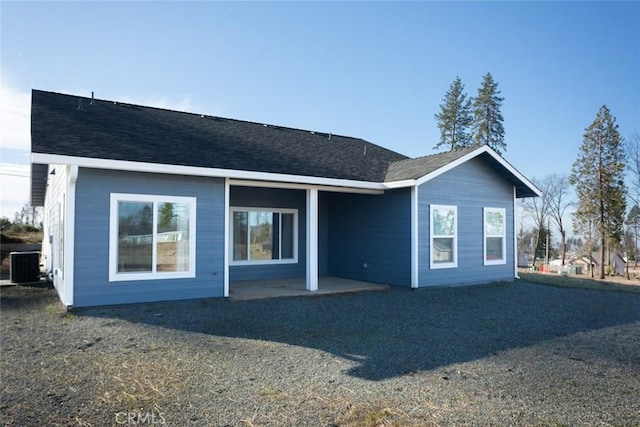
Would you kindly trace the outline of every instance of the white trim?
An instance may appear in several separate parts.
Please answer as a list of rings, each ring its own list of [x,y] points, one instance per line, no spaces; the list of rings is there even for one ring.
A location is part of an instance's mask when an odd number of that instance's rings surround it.
[[[416,180],[416,185],[420,185],[437,177],[462,164],[484,153],[488,153],[490,155],[499,163],[513,175],[522,182],[541,198],[542,192],[532,183],[517,170],[487,145],[483,145],[477,149],[442,167]]]
[[[485,266],[494,265],[502,265],[506,264],[507,255],[506,252],[506,238],[507,234],[506,225],[506,208],[483,207],[483,263]],[[487,238],[500,237],[502,242],[502,259],[496,260],[487,260]],[[487,231],[487,215],[490,213],[498,213],[502,215],[502,235],[489,235]]]
[[[320,191],[331,192],[366,194],[379,195],[384,194],[384,190],[380,189],[370,189],[347,187],[340,187],[321,185],[314,185],[284,182],[274,182],[250,180],[229,179],[230,185],[235,186],[249,187],[272,188],[294,189],[305,190],[310,188],[314,188]]]
[[[223,297],[229,297],[229,273],[230,271],[229,266],[230,256],[228,248],[230,248],[230,214],[230,190],[229,179],[225,177],[224,196],[224,235],[223,240],[224,244],[223,251]]]
[[[492,149],[485,145],[446,165],[418,179],[412,179],[388,182],[376,182],[296,175],[215,168],[211,168],[164,164],[80,157],[40,153],[31,153],[31,163],[42,164],[74,164],[80,167],[169,174],[227,178],[234,180],[263,181],[279,183],[283,185],[300,184],[324,186],[328,188],[318,188],[324,191],[340,191],[339,186],[354,192],[358,189],[378,190],[382,191],[390,189],[411,187],[425,183],[471,159],[483,153],[489,153],[493,158],[537,195],[542,197],[542,192],[531,182]],[[231,185],[242,185],[235,182]]]
[[[74,250],[75,214],[75,207],[76,185],[79,169],[77,165],[71,165],[67,167],[68,172],[67,175],[68,183],[67,188],[66,205],[64,208],[64,257],[64,264],[63,268],[64,274],[64,299],[63,303],[66,308],[72,308],[74,301]]]
[[[458,235],[457,231],[458,227],[458,223],[457,206],[451,205],[430,205],[430,240],[429,238],[430,247],[429,260],[431,269],[457,268],[458,264]],[[449,210],[454,212],[454,225],[453,236],[445,235],[434,235],[434,226],[433,222],[434,216],[434,211],[438,210]],[[452,249],[452,255],[453,261],[449,262],[435,262],[433,258],[433,253],[434,249],[433,242],[435,238],[453,238]]]
[[[417,185],[417,181],[414,179],[408,179],[410,180],[405,180],[395,181],[385,182],[384,185],[385,189],[391,189],[402,188],[413,187]]]
[[[318,189],[311,188],[306,190],[306,207],[307,229],[306,267],[306,289],[309,291],[318,291],[318,285],[318,221]]]
[[[268,265],[281,264],[298,264],[298,210],[290,208],[264,207],[252,207],[230,206],[228,210],[229,212],[229,221],[231,221],[228,232],[229,240],[228,250],[229,266]],[[234,260],[233,253],[234,246],[233,231],[233,225],[232,220],[234,212],[248,212],[248,217],[250,212],[270,212],[282,214],[293,214],[293,258],[286,258],[263,260]],[[249,227],[249,223],[247,223],[247,239],[250,240]],[[248,243],[247,252],[248,259],[250,254],[250,246]],[[281,254],[281,244],[278,252]],[[282,238],[280,226],[280,240]],[[280,222],[282,217],[280,214]]]
[[[516,194],[516,188],[514,185],[513,190],[513,232],[514,248],[513,252],[514,260],[514,278],[519,279],[518,268],[518,263],[519,259],[517,231],[518,230],[517,223],[517,217]]]
[[[417,288],[419,284],[419,259],[418,240],[419,236],[418,207],[419,194],[418,187],[414,186],[411,189],[411,288]]]
[[[197,198],[190,197],[120,193],[110,193],[110,202],[109,241],[109,282],[148,280],[157,280],[183,278],[194,278],[196,274],[196,218]],[[117,249],[118,245],[118,205],[119,201],[136,202],[146,202],[153,203],[153,228],[152,239],[153,243],[152,258],[152,272],[131,272],[123,273],[117,271],[118,259]],[[187,271],[173,272],[155,272],[156,266],[157,213],[157,204],[162,202],[180,203],[189,205],[189,267]]]
[[[229,178],[233,179],[307,184],[312,185],[323,185],[333,187],[341,187],[380,190],[384,190],[388,187],[384,183],[364,181],[285,174],[214,168],[210,168],[163,164],[81,157],[36,153],[32,153],[31,162],[44,164],[48,163],[75,164],[81,167],[117,170],[169,174]]]

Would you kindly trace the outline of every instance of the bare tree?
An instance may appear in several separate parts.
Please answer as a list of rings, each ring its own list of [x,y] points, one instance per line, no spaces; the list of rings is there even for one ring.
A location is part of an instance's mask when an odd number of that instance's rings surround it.
[[[15,212],[14,217],[13,223],[17,225],[24,226],[40,227],[41,225],[40,221],[41,215],[41,211],[38,207],[32,206],[28,203],[25,203],[19,212]]]
[[[629,242],[633,241],[633,251],[632,251],[634,259],[635,267],[639,266],[638,265],[638,239],[640,228],[640,208],[638,204],[634,204],[629,211],[626,218],[625,225],[627,226],[626,231],[627,234],[631,234],[633,238],[628,240]],[[629,257],[629,251],[628,254]]]
[[[536,233],[535,238],[533,264],[535,265],[537,254],[537,249],[541,239],[544,238],[545,231],[548,227],[546,226],[550,215],[550,205],[548,196],[549,192],[549,182],[548,178],[541,180],[534,178],[531,181],[543,192],[542,197],[534,197],[525,199],[523,206],[526,213],[528,213],[533,222]]]
[[[626,157],[626,164],[627,170],[630,174],[628,195],[635,204],[640,204],[640,134],[636,131],[624,141],[624,149]]]
[[[553,174],[548,176],[544,179],[545,184],[546,196],[549,206],[549,215],[556,225],[561,237],[561,249],[562,265],[565,265],[566,253],[566,229],[564,225],[564,216],[568,208],[572,206],[573,202],[569,200],[570,183],[568,177],[564,175]]]

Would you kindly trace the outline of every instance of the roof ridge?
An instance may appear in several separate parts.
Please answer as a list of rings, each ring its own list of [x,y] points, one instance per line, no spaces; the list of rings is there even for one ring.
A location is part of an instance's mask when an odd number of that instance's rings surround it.
[[[326,132],[321,132],[192,112],[109,100],[96,97],[92,94],[88,96],[32,89],[32,152],[47,154],[55,153],[117,161],[123,160],[157,164],[179,164],[184,166],[261,172],[363,181],[383,182],[389,161],[408,158],[386,147],[361,138]],[[177,106],[190,110],[191,106]]]
[[[239,123],[256,125],[274,129],[287,130],[313,134],[323,136],[327,136],[345,138],[362,141],[367,143],[397,154],[401,154],[372,142],[356,137],[338,134],[328,131],[318,131],[309,129],[305,129],[262,122],[248,120],[244,120],[228,117],[219,116],[203,113],[199,113],[179,110],[175,109],[145,105],[121,101],[105,99],[59,92],[32,89],[32,91],[65,96],[73,98],[80,98],[91,101],[108,103],[119,106],[135,107],[140,108],[196,116],[203,118],[224,120]]]

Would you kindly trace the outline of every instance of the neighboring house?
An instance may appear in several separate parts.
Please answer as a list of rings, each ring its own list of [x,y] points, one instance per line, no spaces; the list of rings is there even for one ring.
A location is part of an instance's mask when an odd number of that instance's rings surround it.
[[[70,307],[228,296],[236,281],[298,277],[305,278],[308,291],[318,290],[318,277],[326,275],[416,288],[440,285],[481,283],[512,279],[517,275],[515,199],[541,195],[534,185],[487,145],[412,159],[361,139],[34,90],[32,94],[31,204],[44,207],[45,242],[44,250],[54,283],[63,304]]]
[[[610,255],[610,262],[609,264],[615,273],[619,275],[623,275],[626,274],[626,261],[620,253],[614,253]]]
[[[597,260],[594,256],[582,256],[569,262],[570,265],[581,266],[583,271],[588,272],[586,271],[591,271],[591,268],[597,268],[599,264]]]
[[[533,256],[527,251],[520,253],[518,259],[518,267],[521,268],[527,268],[532,266]]]
[[[613,271],[618,275],[622,275],[626,274],[626,259],[619,253],[610,253],[608,263],[604,266],[610,266]],[[600,252],[593,252],[592,257],[584,256],[571,262],[572,265],[579,265],[583,266],[585,271],[589,271],[590,267],[592,266],[596,269],[600,266],[598,261],[600,256]],[[591,261],[591,266],[589,262],[589,261],[589,257]]]

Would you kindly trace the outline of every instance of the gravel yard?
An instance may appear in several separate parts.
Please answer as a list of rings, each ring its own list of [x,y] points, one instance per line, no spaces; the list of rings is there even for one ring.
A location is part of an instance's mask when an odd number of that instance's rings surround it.
[[[640,425],[640,294],[561,288],[517,282],[471,287],[411,290],[405,289],[326,296],[281,298],[236,302],[223,299],[89,309],[67,314],[60,308],[53,289],[42,287],[3,287],[1,291],[1,362],[0,423],[11,426],[62,425],[88,426],[129,425],[211,426],[306,425],[312,426],[499,425]]]

